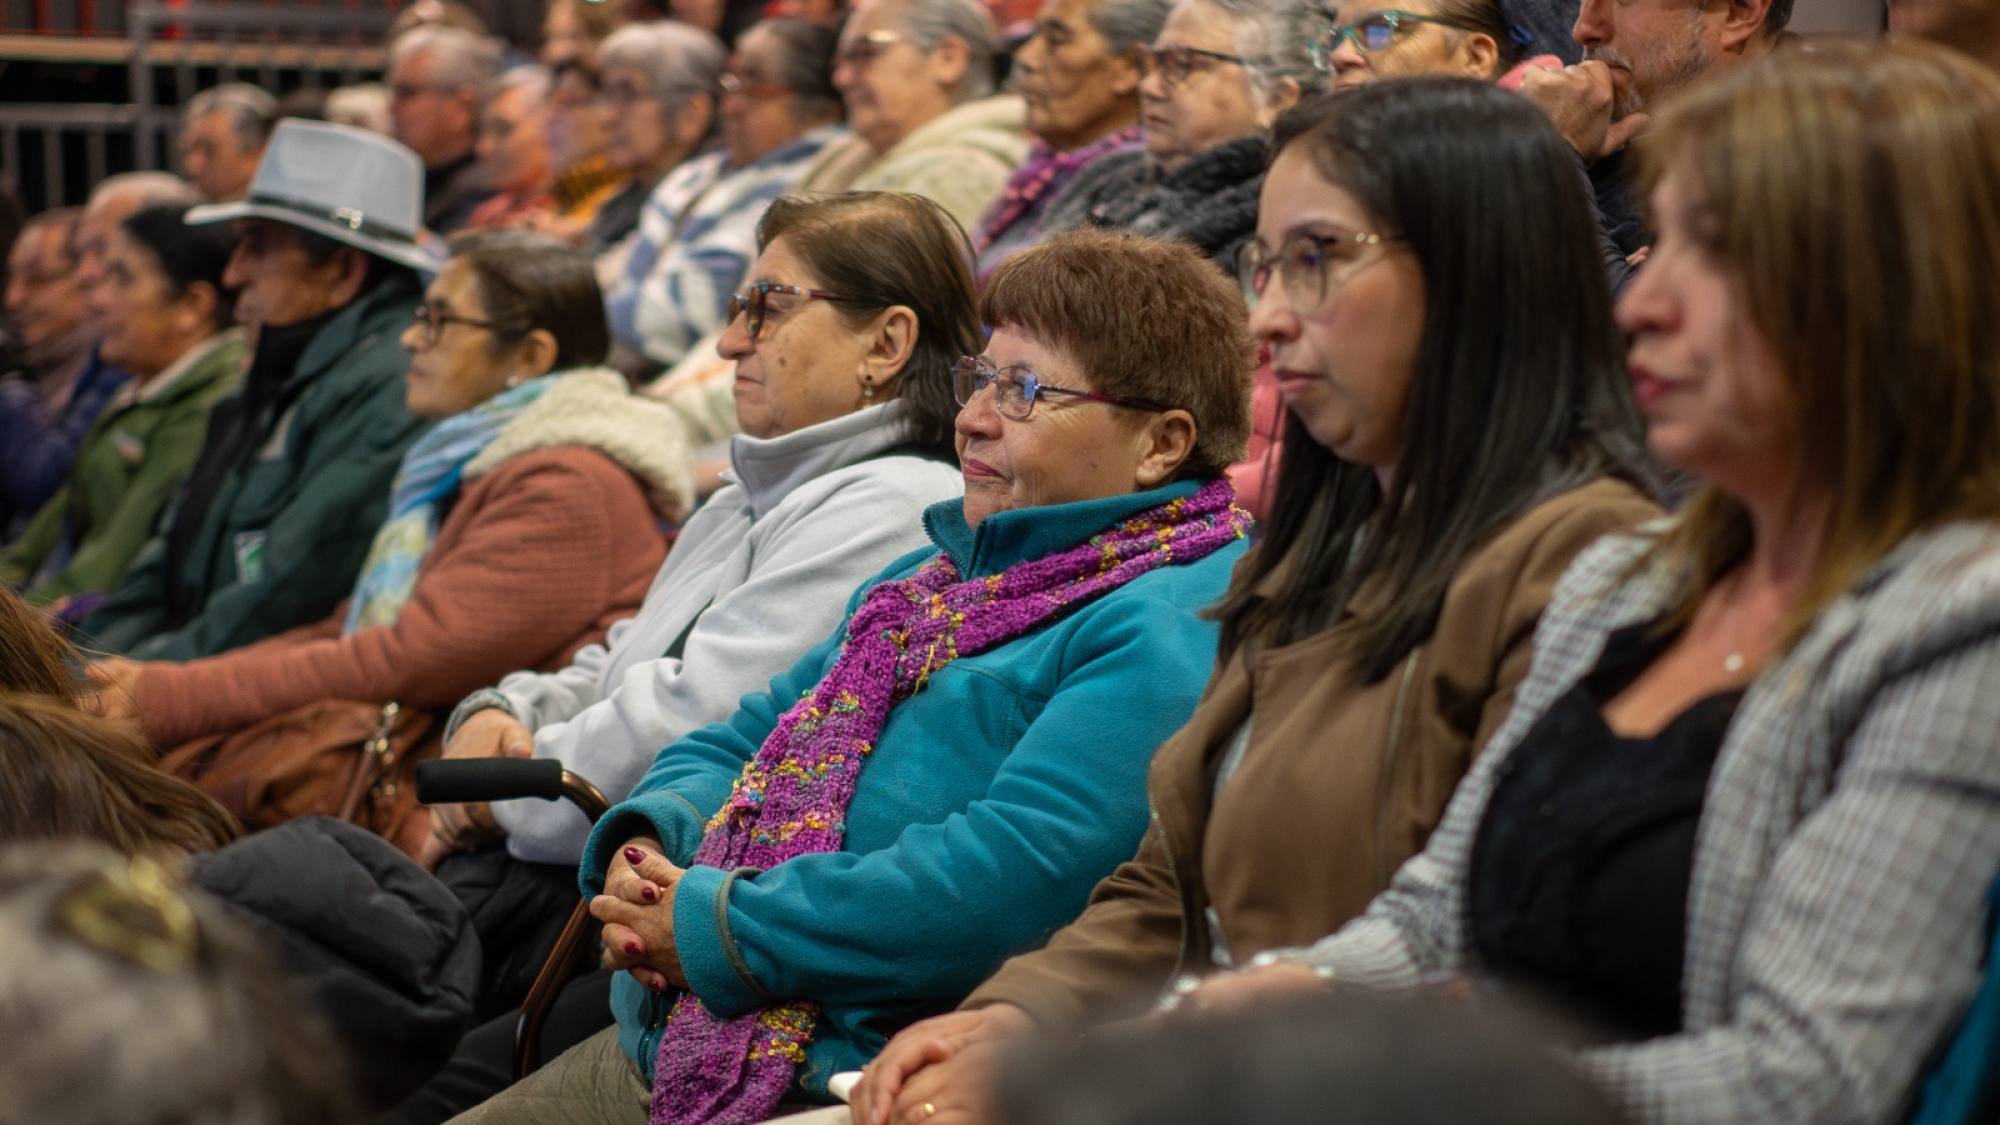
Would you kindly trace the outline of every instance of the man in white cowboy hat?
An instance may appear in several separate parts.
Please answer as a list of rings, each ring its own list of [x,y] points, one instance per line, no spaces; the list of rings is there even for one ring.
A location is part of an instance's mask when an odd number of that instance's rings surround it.
[[[416,242],[422,205],[422,165],[411,151],[386,137],[339,125],[285,119],[276,127],[246,199],[189,211],[188,223],[235,222],[239,240],[223,280],[238,291],[237,313],[257,339],[242,391],[215,408],[201,455],[137,566],[83,626],[86,643],[141,659],[193,660],[325,617],[349,590],[385,509],[392,479],[406,448],[424,426],[403,407],[407,356],[397,341],[421,300],[420,271],[434,270],[437,262]]]

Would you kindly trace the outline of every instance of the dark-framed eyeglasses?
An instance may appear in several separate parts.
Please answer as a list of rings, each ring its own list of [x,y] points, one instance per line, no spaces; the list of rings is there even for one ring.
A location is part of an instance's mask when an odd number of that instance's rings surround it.
[[[1205,70],[1217,64],[1231,64],[1247,66],[1253,61],[1246,57],[1222,52],[1185,46],[1149,47],[1140,48],[1137,57],[1142,76],[1158,71],[1167,85],[1179,85],[1199,70]]]
[[[968,406],[981,391],[990,386],[996,389],[995,405],[1001,416],[1023,422],[1031,416],[1037,399],[1047,396],[1066,397],[1153,412],[1161,412],[1177,408],[1147,399],[1109,395],[1054,386],[1042,382],[1038,374],[1024,365],[995,366],[983,356],[965,356],[954,362],[952,369],[954,399],[962,407]]]
[[[498,332],[509,330],[512,326],[494,321],[462,316],[443,311],[426,304],[419,304],[414,310],[413,321],[419,329],[419,342],[424,349],[436,346],[446,328],[451,325],[460,325]]]
[[[738,316],[746,316],[746,327],[751,343],[755,344],[767,318],[772,294],[781,294],[812,300],[844,301],[849,299],[829,291],[773,282],[756,282],[730,296],[726,309],[727,323],[733,323]]]
[[[1410,30],[1426,24],[1473,32],[1484,30],[1464,22],[1395,9],[1386,9],[1370,13],[1348,23],[1335,25],[1324,30],[1311,46],[1312,61],[1319,70],[1329,72],[1333,69],[1331,57],[1344,39],[1361,52],[1371,54],[1388,49]]]
[[[1268,250],[1259,242],[1246,243],[1237,251],[1237,275],[1245,291],[1261,299],[1274,269],[1288,301],[1295,311],[1306,312],[1317,308],[1364,267],[1382,256],[1383,250],[1398,243],[1398,239],[1372,232],[1346,232],[1330,235],[1301,233],[1284,240],[1276,250]]]

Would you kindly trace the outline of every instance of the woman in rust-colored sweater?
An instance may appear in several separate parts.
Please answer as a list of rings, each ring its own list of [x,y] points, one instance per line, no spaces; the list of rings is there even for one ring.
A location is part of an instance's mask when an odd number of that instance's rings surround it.
[[[663,408],[631,395],[621,376],[599,366],[608,348],[601,296],[586,256],[538,236],[496,232],[464,237],[431,286],[402,342],[412,353],[406,402],[412,413],[442,420],[411,448],[395,483],[389,519],[379,529],[352,596],[327,619],[224,654],[185,663],[102,661],[93,668],[106,711],[132,719],[156,747],[225,734],[321,700],[397,701],[407,707],[442,708],[516,667],[558,667],[637,608],[665,553],[660,521],[684,516],[692,497],[687,457]]]

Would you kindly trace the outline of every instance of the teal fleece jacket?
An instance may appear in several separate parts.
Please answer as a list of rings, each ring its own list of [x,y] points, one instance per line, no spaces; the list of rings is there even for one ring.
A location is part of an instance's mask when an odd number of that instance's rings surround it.
[[[1080,912],[1093,886],[1133,851],[1146,824],[1145,777],[1152,753],[1191,713],[1213,668],[1218,627],[1198,614],[1221,596],[1245,545],[1241,540],[1191,564],[1157,569],[1001,647],[954,661],[890,712],[848,811],[844,851],[796,858],[767,871],[690,868],[670,901],[678,952],[693,991],[718,1015],[735,1016],[777,999],[810,998],[824,1008],[798,1081],[808,1095],[824,1099],[831,1074],[863,1066],[902,1025],[952,1007],[1009,956],[1037,946]],[[600,820],[586,848],[581,879],[585,894],[598,894],[616,849],[634,836],[657,836],[676,865],[689,866],[706,823],[785,710],[830,671],[846,626],[842,626],[723,722],[704,726],[662,750],[632,796]],[[934,504],[924,513],[925,530],[968,576],[984,576],[1076,545],[1124,518],[1197,490],[1186,482],[1144,493],[994,514],[975,531],[965,524],[961,499]],[[649,1078],[673,994],[652,995],[622,972],[614,983],[612,1003],[627,1054]],[[908,576],[937,552],[929,547],[900,558],[850,599],[849,615],[876,582]]]

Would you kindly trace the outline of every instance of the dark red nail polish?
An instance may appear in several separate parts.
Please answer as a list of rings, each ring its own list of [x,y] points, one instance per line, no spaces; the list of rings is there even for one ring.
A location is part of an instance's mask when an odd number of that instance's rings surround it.
[[[645,854],[639,849],[635,847],[627,847],[623,850],[623,854],[629,863],[636,865],[640,863],[644,860]]]
[[[643,884],[640,889],[640,894],[643,900],[650,904],[655,902],[658,896],[654,887],[650,884]]]
[[[643,955],[643,948],[638,941],[627,941],[623,947],[626,954],[630,956],[637,957]]]

